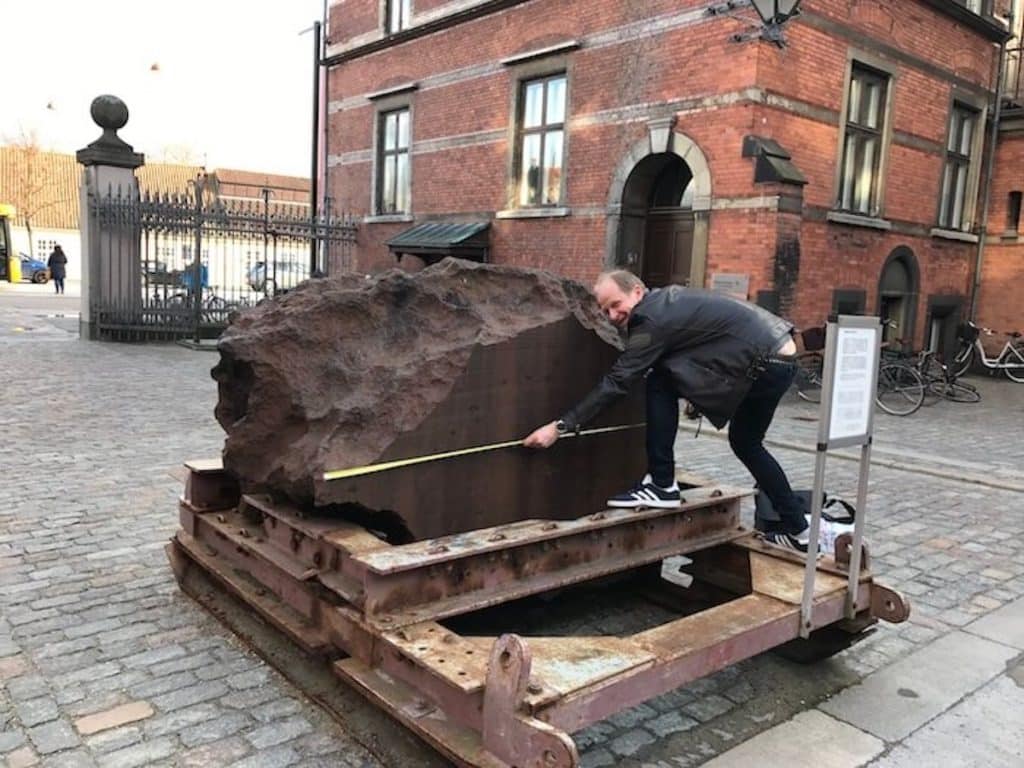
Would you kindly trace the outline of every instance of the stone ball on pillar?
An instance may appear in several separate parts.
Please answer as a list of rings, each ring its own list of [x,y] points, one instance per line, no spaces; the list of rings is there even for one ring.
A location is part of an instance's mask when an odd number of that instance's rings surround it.
[[[91,103],[90,112],[92,118],[97,125],[106,130],[117,131],[127,123],[129,112],[125,103],[118,97],[108,94],[96,97]]]
[[[121,99],[113,95],[105,94],[96,97],[91,103],[90,112],[92,119],[104,131],[100,137],[76,153],[77,161],[87,167],[98,165],[134,169],[144,164],[144,154],[134,152],[133,147],[118,136],[117,131],[126,125],[129,115],[128,107]]]

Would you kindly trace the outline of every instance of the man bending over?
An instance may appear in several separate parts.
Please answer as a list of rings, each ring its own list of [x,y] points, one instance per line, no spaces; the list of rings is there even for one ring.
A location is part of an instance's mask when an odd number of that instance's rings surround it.
[[[745,465],[778,512],[785,527],[782,532],[765,534],[766,540],[789,549],[806,552],[808,532],[803,502],[795,495],[782,468],[762,443],[780,400],[789,387],[797,370],[792,324],[755,305],[717,293],[675,285],[649,290],[632,272],[617,270],[601,274],[593,287],[599,305],[610,321],[626,334],[625,350],[594,389],[558,420],[538,428],[523,441],[528,448],[548,448],[562,435],[578,430],[646,375],[646,444],[649,473],[633,488],[608,500],[610,507],[678,507],[681,493],[675,480],[674,445],[679,420],[679,398],[684,398],[719,429],[729,423],[729,443],[736,457]]]

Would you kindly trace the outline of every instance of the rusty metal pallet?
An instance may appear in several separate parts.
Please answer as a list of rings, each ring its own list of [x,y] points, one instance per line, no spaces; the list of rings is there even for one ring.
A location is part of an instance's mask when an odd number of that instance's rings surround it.
[[[607,510],[570,521],[533,520],[394,547],[354,523],[316,516],[260,497],[240,496],[217,462],[192,462],[180,506],[181,529],[167,549],[180,582],[190,567],[198,567],[309,652],[329,658],[334,672],[461,766],[575,768],[580,760],[570,734],[619,711],[799,637],[804,559],[765,545],[739,524],[739,504],[746,490],[707,487],[689,488],[681,508],[669,510]],[[710,607],[627,636],[522,637],[516,634],[480,635],[453,632],[450,619],[514,601],[630,571],[681,553],[692,559],[690,595],[712,596]],[[848,584],[846,556],[819,562],[814,595],[813,628],[844,627],[852,636],[877,619],[904,621],[910,608],[901,596],[873,581],[864,557],[855,604],[863,607],[853,622],[844,618]]]

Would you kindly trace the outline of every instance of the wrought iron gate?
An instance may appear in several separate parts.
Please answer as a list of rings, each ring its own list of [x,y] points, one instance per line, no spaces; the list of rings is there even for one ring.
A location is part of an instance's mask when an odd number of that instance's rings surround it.
[[[133,340],[216,337],[227,324],[230,314],[290,288],[312,276],[324,276],[326,264],[348,264],[357,232],[354,218],[326,215],[311,220],[304,206],[271,203],[265,195],[262,201],[213,198],[204,194],[201,182],[187,193],[133,195],[112,191],[90,198],[90,309],[101,339]]]

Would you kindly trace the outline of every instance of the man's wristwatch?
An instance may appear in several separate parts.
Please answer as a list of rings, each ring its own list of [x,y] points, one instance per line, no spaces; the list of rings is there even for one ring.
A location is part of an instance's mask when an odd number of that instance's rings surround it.
[[[563,436],[577,430],[570,429],[568,425],[564,420],[561,419],[555,422],[556,429],[559,436]]]

